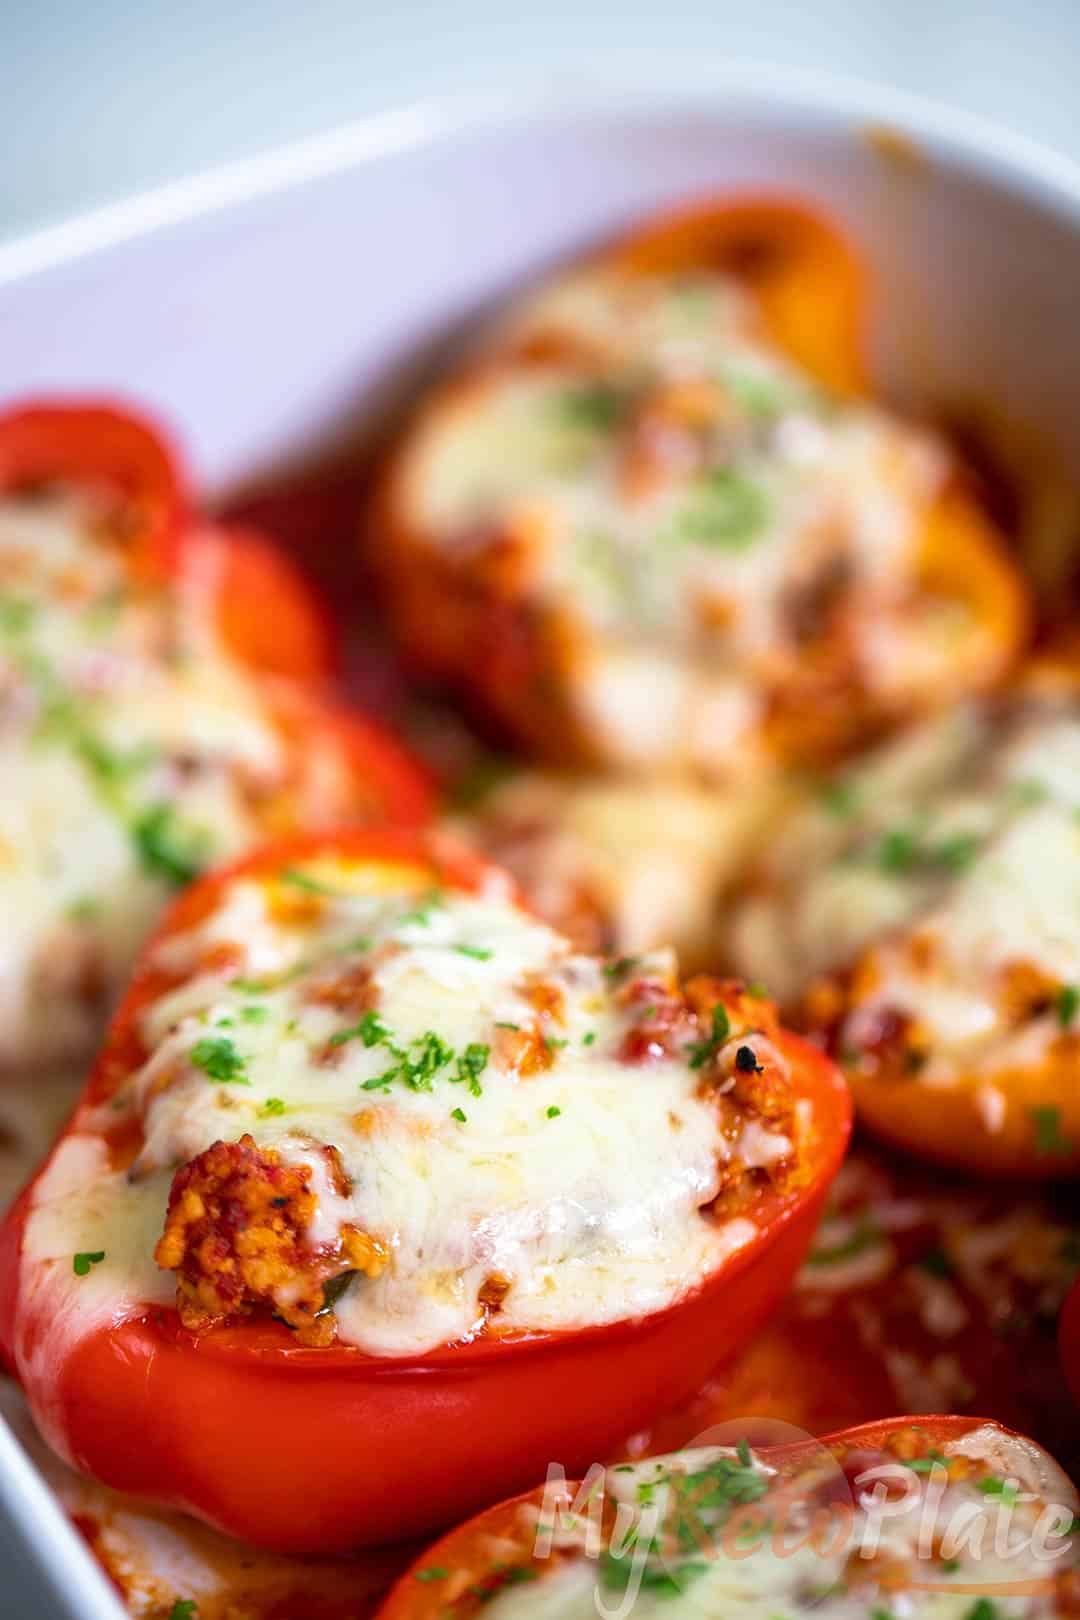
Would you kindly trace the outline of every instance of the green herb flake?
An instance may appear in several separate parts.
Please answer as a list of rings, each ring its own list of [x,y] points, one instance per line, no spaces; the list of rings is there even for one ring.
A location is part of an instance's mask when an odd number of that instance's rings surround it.
[[[918,844],[914,833],[910,829],[896,828],[888,831],[882,835],[876,851],[876,863],[883,872],[896,875],[908,873],[915,864],[918,853]]]
[[[1036,1152],[1043,1155],[1068,1155],[1074,1151],[1074,1144],[1062,1134],[1060,1125],[1061,1111],[1057,1106],[1035,1106],[1028,1110],[1034,1127]]]
[[[834,779],[821,783],[818,790],[818,797],[821,804],[830,814],[839,818],[850,816],[859,808],[861,794],[856,784],[850,780]]]
[[[455,1074],[451,1077],[454,1083],[465,1083],[473,1096],[481,1096],[482,1090],[479,1077],[486,1069],[490,1054],[490,1046],[480,1043],[470,1043],[462,1054],[458,1056]]]
[[[0,632],[12,636],[21,635],[30,629],[37,612],[36,604],[26,600],[5,595],[0,597]]]
[[[135,819],[130,830],[142,865],[149,873],[166,879],[179,888],[192,881],[206,865],[211,852],[209,835],[204,830],[182,822],[171,805],[160,803],[150,807]]]
[[[84,896],[72,901],[67,907],[65,914],[69,919],[79,922],[90,922],[100,917],[102,910],[102,901],[94,896]]]
[[[714,1058],[730,1034],[730,1021],[725,1007],[720,1003],[716,1003],[712,1010],[710,1032],[705,1038],[689,1045],[689,1064],[692,1069],[701,1068]]]
[[[286,1109],[286,1105],[283,1099],[276,1097],[270,1097],[260,1106],[258,1112],[261,1117],[272,1117],[284,1115]]]
[[[561,391],[555,403],[559,417],[569,427],[601,432],[610,430],[617,425],[624,411],[624,400],[618,391],[608,383],[597,381]]]
[[[169,1613],[168,1620],[197,1620],[198,1608],[195,1600],[183,1599],[175,1602]]]
[[[92,1267],[102,1262],[105,1258],[105,1251],[77,1252],[73,1258],[73,1271],[76,1276],[83,1277],[88,1275]]]
[[[546,1109],[546,1117],[550,1119],[558,1118],[561,1114],[561,1110],[558,1106],[552,1105]]]
[[[603,970],[604,976],[610,980],[619,980],[623,978],[639,964],[641,958],[634,956],[623,956],[604,963]]]
[[[245,1071],[245,1062],[228,1036],[202,1038],[191,1050],[189,1056],[191,1064],[202,1071],[211,1079],[223,1084],[251,1085]]]
[[[464,1111],[459,1107],[455,1107],[451,1112],[451,1117],[460,1123],[467,1123],[467,1117]]]
[[[944,840],[930,850],[929,857],[933,863],[944,867],[950,872],[961,873],[971,865],[979,851],[979,840],[972,834],[958,833]]]
[[[458,954],[483,962],[489,961],[494,954],[492,950],[468,944],[456,944],[453,948]]]
[[[426,1583],[447,1578],[448,1572],[447,1568],[436,1566],[431,1566],[414,1572],[414,1578],[422,1583]]]
[[[426,927],[430,926],[431,916],[432,911],[441,907],[445,904],[444,898],[441,892],[437,890],[432,890],[420,900],[416,906],[401,917],[399,926],[404,927],[409,926]]]
[[[329,1044],[333,1047],[339,1047],[355,1039],[361,1039],[366,1049],[385,1042],[390,1031],[376,1011],[368,1009],[357,1024],[336,1032],[330,1038]]]
[[[983,1495],[997,1499],[1005,1506],[1010,1506],[1016,1503],[1020,1495],[1020,1488],[1016,1481],[999,1478],[995,1476],[982,1479],[977,1482],[977,1488]]]
[[[770,509],[768,498],[762,486],[729,467],[710,469],[697,480],[690,500],[676,520],[674,538],[679,541],[734,551],[744,550],[758,539],[767,525]]]
[[[250,1024],[260,1024],[265,1022],[269,1016],[269,1009],[264,1005],[248,1005],[240,1009],[240,1017],[243,1022]]]
[[[321,897],[336,899],[344,898],[341,891],[299,868],[289,867],[278,873],[277,878],[278,882]]]
[[[986,1597],[979,1597],[964,1616],[962,1620],[1004,1620],[998,1605]]]
[[[593,1045],[596,1040],[596,1031],[588,1031],[582,1038],[582,1044],[587,1047]]]
[[[948,1460],[941,1451],[933,1449],[925,1455],[906,1461],[904,1465],[917,1474],[930,1474],[936,1466],[947,1466]]]
[[[1080,988],[1073,984],[1065,984],[1060,987],[1055,1000],[1055,1012],[1059,1024],[1063,1029],[1068,1027],[1074,1022],[1077,1012],[1080,1008]]]

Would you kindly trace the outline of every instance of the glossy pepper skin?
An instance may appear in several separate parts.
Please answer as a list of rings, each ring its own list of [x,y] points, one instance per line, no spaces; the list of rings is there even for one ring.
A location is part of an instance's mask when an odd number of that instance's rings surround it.
[[[487,1509],[430,1545],[393,1587],[374,1620],[472,1620],[504,1588],[539,1577],[546,1566],[534,1558],[538,1509],[551,1510],[552,1499],[543,1486]],[[891,1450],[905,1430],[947,1457],[950,1447],[979,1429],[985,1431],[1003,1472],[1014,1466],[1017,1478],[1026,1482],[1035,1473],[1048,1497],[1068,1508],[1076,1501],[1074,1487],[1052,1458],[1024,1436],[988,1420],[951,1415],[897,1416],[845,1429],[817,1440],[757,1446],[756,1455],[786,1478],[797,1480],[803,1468],[813,1470],[827,1449],[842,1469],[859,1472],[879,1453],[894,1461],[904,1453]],[[559,1508],[566,1510],[579,1501],[584,1481],[576,1480],[565,1483]],[[609,1507],[604,1508],[605,1541],[614,1528]],[[759,1518],[754,1528],[764,1534]],[[618,1529],[610,1544],[618,1545]],[[979,1592],[972,1587],[972,1602]],[[1019,1581],[1017,1591],[1028,1585]]]
[[[553,1457],[571,1469],[583,1466],[660,1408],[688,1395],[715,1363],[738,1348],[783,1296],[813,1234],[827,1189],[844,1155],[850,1126],[850,1100],[836,1069],[816,1051],[786,1034],[781,1041],[797,1092],[814,1110],[800,1171],[791,1192],[763,1194],[753,1212],[761,1233],[725,1261],[699,1290],[653,1316],[578,1330],[477,1338],[413,1357],[373,1357],[351,1346],[301,1348],[278,1322],[251,1319],[194,1336],[181,1330],[174,1311],[155,1309],[91,1331],[54,1360],[41,1349],[50,1324],[32,1304],[32,1262],[23,1256],[23,1236],[35,1193],[31,1183],[0,1229],[0,1346],[24,1383],[32,1408],[51,1443],[83,1470],[118,1488],[183,1508],[256,1545],[302,1554],[324,1554],[420,1533],[542,1476]],[[397,829],[346,832],[284,843],[203,880],[179,897],[154,943],[195,926],[232,874],[268,875],[298,860],[322,854],[374,865],[385,883],[475,891],[496,870],[434,838]],[[171,982],[146,955],[122,1004],[84,1098],[84,1109],[105,1099],[145,1056],[138,1032],[139,1011]],[[69,1129],[101,1129],[78,1114]]]
[[[419,672],[452,682],[512,740],[562,767],[648,769],[609,751],[607,739],[582,714],[577,692],[593,646],[568,606],[523,591],[512,544],[504,559],[465,567],[456,553],[434,542],[410,502],[411,449],[441,412],[489,386],[508,368],[542,366],[550,355],[509,344],[463,367],[429,392],[380,481],[364,539],[407,662]],[[961,624],[946,691],[914,684],[904,696],[858,688],[838,676],[843,636],[825,635],[804,650],[796,676],[776,685],[755,734],[770,759],[819,769],[918,713],[995,685],[1013,663],[1030,630],[1028,595],[999,535],[961,475],[953,475],[911,535],[913,595],[937,603]],[[735,194],[661,213],[584,258],[581,268],[613,268],[646,275],[714,270],[733,276],[751,296],[774,343],[839,398],[868,398],[873,392],[865,361],[870,299],[868,277],[855,249],[827,219],[785,195]]]

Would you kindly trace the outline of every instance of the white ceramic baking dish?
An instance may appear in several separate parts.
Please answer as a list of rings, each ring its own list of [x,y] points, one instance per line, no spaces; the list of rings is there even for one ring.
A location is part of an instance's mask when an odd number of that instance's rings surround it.
[[[654,207],[715,189],[778,190],[817,202],[851,232],[872,270],[875,292],[874,358],[880,384],[909,402],[996,400],[1008,416],[1034,428],[1080,482],[1080,170],[1014,136],[877,89],[796,77],[756,66],[702,75],[701,65],[656,74],[649,90],[631,86],[578,100],[427,106],[384,117],[161,191],[0,249],[0,399],[47,391],[115,393],[149,405],[175,427],[210,495],[313,452],[372,418],[430,347],[486,301],[566,252]],[[116,1602],[10,1435],[0,1426],[0,1615],[62,1620],[110,1620]]]

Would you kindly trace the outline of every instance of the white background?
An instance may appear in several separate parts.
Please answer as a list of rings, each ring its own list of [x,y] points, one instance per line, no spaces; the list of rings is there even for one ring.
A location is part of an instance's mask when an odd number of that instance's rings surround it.
[[[0,240],[235,157],[244,156],[419,97],[453,91],[504,89],[515,84],[581,88],[611,72],[644,76],[661,54],[685,59],[701,72],[732,57],[791,67],[865,77],[976,111],[1080,158],[1080,0],[736,0],[531,0],[281,0],[0,0]]]

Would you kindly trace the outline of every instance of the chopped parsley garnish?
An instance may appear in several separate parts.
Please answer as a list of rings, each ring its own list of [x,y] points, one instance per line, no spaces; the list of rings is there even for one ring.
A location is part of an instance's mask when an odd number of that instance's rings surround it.
[[[556,404],[560,418],[569,426],[598,431],[608,430],[616,426],[624,411],[624,401],[619,392],[608,383],[598,381],[565,390],[559,395]]]
[[[568,1043],[567,1038],[559,1038],[552,1035],[548,1035],[544,1037],[544,1044],[547,1049],[553,1053],[563,1049]]]
[[[818,794],[819,799],[824,808],[837,817],[845,817],[854,813],[859,806],[860,792],[855,783],[841,779],[834,779],[823,782],[819,787]]]
[[[463,1110],[459,1107],[455,1107],[451,1112],[451,1117],[461,1123],[467,1122],[467,1117]]]
[[[283,1115],[286,1109],[286,1105],[283,1099],[276,1097],[270,1097],[261,1105],[258,1111],[261,1117],[271,1117]]]
[[[948,1459],[940,1450],[932,1449],[926,1455],[905,1461],[904,1465],[917,1474],[929,1474],[937,1466],[947,1466]]]
[[[1077,1012],[1080,1008],[1080,988],[1073,984],[1065,984],[1060,987],[1055,1000],[1055,1010],[1058,1022],[1062,1028],[1067,1028],[1074,1022]]]
[[[440,891],[432,890],[411,910],[403,915],[400,920],[399,926],[417,926],[426,927],[430,925],[432,911],[444,905],[444,898]]]
[[[514,1022],[504,1021],[495,1021],[495,1028],[506,1029],[516,1031],[520,1031],[520,1025]]]
[[[204,1037],[191,1049],[190,1058],[192,1065],[201,1070],[211,1079],[224,1084],[229,1083],[247,1085],[251,1083],[246,1074],[244,1060],[228,1036]]]
[[[1062,1134],[1060,1126],[1061,1112],[1057,1106],[1036,1106],[1029,1109],[1035,1133],[1035,1150],[1041,1155],[1065,1155],[1074,1152],[1074,1144]]]
[[[638,965],[640,958],[635,956],[624,956],[605,963],[603,967],[604,976],[610,980],[616,980],[624,977]]]
[[[907,829],[897,828],[888,831],[883,835],[878,846],[876,859],[879,867],[885,872],[897,874],[909,871],[916,862],[918,847],[915,834]]]
[[[730,1021],[725,1007],[720,1003],[716,1003],[712,1010],[710,1032],[705,1038],[689,1045],[689,1062],[691,1068],[698,1069],[713,1059],[730,1035]]]
[[[0,632],[11,635],[21,635],[29,629],[36,615],[37,610],[35,604],[26,600],[5,595],[0,597]]]
[[[168,1620],[196,1620],[197,1614],[197,1604],[195,1600],[186,1599],[176,1601],[169,1613]]]
[[[1016,1503],[1020,1494],[1020,1489],[1017,1482],[993,1476],[977,1481],[977,1488],[983,1495],[995,1498],[1001,1501],[1003,1505],[1010,1506]]]
[[[77,1252],[73,1258],[73,1270],[75,1275],[81,1277],[88,1275],[92,1267],[102,1262],[105,1258],[105,1251]]]
[[[91,921],[100,916],[102,907],[101,900],[93,896],[83,896],[71,902],[66,909],[66,916],[72,920],[82,922]]]
[[[414,1578],[421,1582],[428,1582],[445,1579],[449,1573],[445,1567],[431,1566],[415,1572]]]
[[[489,961],[494,954],[492,950],[468,944],[457,944],[452,948],[461,955],[480,961]]]
[[[582,1044],[586,1046],[590,1046],[595,1043],[596,1037],[596,1031],[587,1031],[582,1039]]]
[[[341,891],[298,868],[292,867],[282,870],[278,875],[279,882],[312,894],[327,898],[344,898]]]
[[[962,1620],[1002,1620],[1001,1613],[997,1604],[986,1597],[978,1597]]]
[[[549,1119],[553,1119],[561,1115],[561,1110],[558,1106],[552,1105],[546,1109],[546,1117]]]
[[[251,1024],[257,1024],[265,1022],[269,1016],[269,1009],[264,1005],[249,1005],[240,1009],[240,1017],[243,1022]]]
[[[390,1031],[376,1011],[368,1010],[357,1024],[337,1032],[330,1037],[330,1046],[338,1047],[352,1040],[359,1038],[367,1048],[385,1042]]]
[[[470,1043],[462,1054],[458,1056],[456,1071],[452,1078],[455,1083],[465,1083],[472,1095],[480,1096],[482,1090],[478,1078],[484,1071],[487,1065],[490,1053],[490,1047],[481,1043]]]
[[[646,1546],[638,1539],[629,1540],[618,1555],[609,1550],[601,1556],[599,1571],[602,1584],[609,1589],[625,1590],[632,1577],[640,1576],[642,1590],[673,1597],[680,1596],[689,1582],[704,1574],[710,1565],[709,1542],[720,1543],[733,1509],[758,1501],[768,1489],[766,1477],[753,1466],[753,1458],[744,1440],[735,1457],[720,1455],[700,1470],[684,1474],[673,1470],[638,1485],[638,1500],[645,1503],[655,1500],[658,1488],[667,1487],[663,1521],[655,1527]]]
[[[737,1048],[735,1059],[735,1066],[738,1071],[745,1073],[758,1073],[763,1072],[763,1066],[758,1063],[753,1049],[747,1045],[742,1045]]]
[[[1035,807],[1046,802],[1049,796],[1049,791],[1046,783],[1038,778],[1027,778],[1011,784],[1008,790],[1008,798],[1012,806],[1018,809]]]
[[[381,1034],[373,1034],[369,1042],[365,1037],[365,1045],[384,1044],[396,1060],[383,1074],[363,1082],[362,1090],[387,1090],[394,1081],[400,1081],[413,1090],[431,1091],[435,1075],[450,1063],[454,1056],[453,1048],[432,1030],[411,1041],[407,1049],[397,1046],[385,1031]]]
[[[210,841],[204,830],[183,823],[172,806],[165,802],[150,807],[137,817],[132,825],[131,832],[139,857],[148,872],[163,877],[176,886],[182,886],[192,881],[204,867],[210,855]]]
[[[979,841],[974,835],[959,833],[944,840],[930,852],[930,857],[933,862],[944,866],[952,872],[961,872],[967,869],[978,853]]]
[[[767,523],[769,515],[769,503],[762,486],[730,468],[714,468],[702,475],[696,482],[691,500],[675,521],[675,539],[694,544],[701,544],[736,551],[746,548],[759,538]]]

